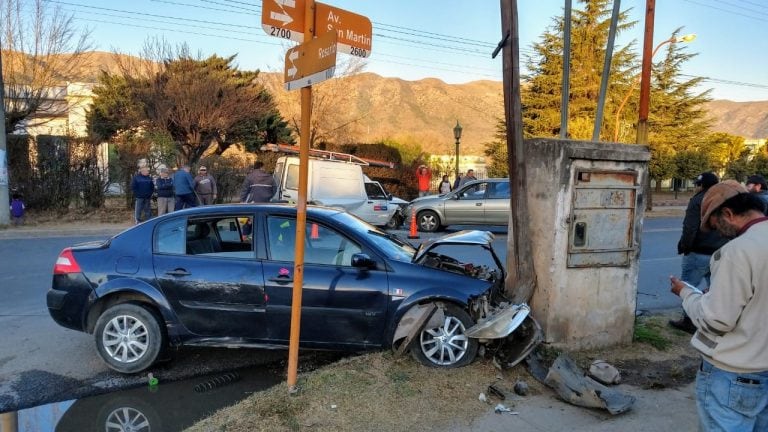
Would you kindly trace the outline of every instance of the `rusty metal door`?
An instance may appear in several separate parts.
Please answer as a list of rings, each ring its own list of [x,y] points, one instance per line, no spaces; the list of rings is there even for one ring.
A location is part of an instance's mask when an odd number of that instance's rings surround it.
[[[631,171],[577,170],[575,178],[572,212],[569,220],[570,226],[567,267],[576,267],[629,266],[631,253],[636,251],[633,235],[637,190],[637,172]]]

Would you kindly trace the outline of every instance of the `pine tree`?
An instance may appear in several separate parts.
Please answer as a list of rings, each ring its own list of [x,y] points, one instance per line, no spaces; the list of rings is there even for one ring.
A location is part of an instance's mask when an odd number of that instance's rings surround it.
[[[579,0],[583,5],[583,10],[574,7],[572,20],[569,110],[569,137],[575,139],[590,139],[593,131],[602,72],[612,12],[612,2],[608,0]],[[528,136],[553,137],[559,135],[562,81],[564,18],[556,17],[553,24],[533,47],[537,56],[529,57],[526,63],[530,72],[522,96],[524,133]],[[622,47],[616,47],[614,51],[601,133],[601,139],[608,139],[613,127],[610,121],[628,88],[632,85],[637,68],[637,57],[632,49],[634,42]],[[628,22],[628,12],[620,12],[617,33],[631,28],[636,22]]]
[[[489,177],[509,177],[506,125],[504,118],[497,119],[496,131],[494,135],[494,140],[484,144],[484,154],[491,160],[486,165],[487,173]]]

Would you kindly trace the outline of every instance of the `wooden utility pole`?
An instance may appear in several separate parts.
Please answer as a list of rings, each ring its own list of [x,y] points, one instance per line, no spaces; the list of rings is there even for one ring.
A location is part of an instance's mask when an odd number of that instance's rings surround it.
[[[650,96],[650,87],[651,71],[653,52],[653,38],[655,14],[655,0],[646,0],[645,28],[644,32],[643,53],[641,71],[640,89],[639,112],[636,143],[640,145],[648,145],[648,123]],[[650,175],[647,175],[644,186],[646,202],[646,210],[652,209],[652,201],[650,179]]]
[[[307,194],[310,136],[310,132],[312,97],[312,86],[301,87],[301,115],[299,163],[299,187],[298,192],[295,249],[295,260],[293,280],[291,319],[287,381],[289,392],[296,392],[300,329],[304,260],[305,251],[304,249],[306,233]],[[315,33],[315,0],[306,0],[304,32],[306,40],[312,40]]]
[[[507,133],[508,165],[511,193],[511,219],[509,224],[506,290],[514,303],[528,302],[532,297],[536,284],[536,279],[532,256],[530,232],[528,224],[529,219],[526,192],[526,166],[522,125],[519,60],[520,44],[518,29],[518,13],[516,0],[501,0],[501,16],[502,38],[506,40],[502,50],[503,56],[503,77],[505,116]]]

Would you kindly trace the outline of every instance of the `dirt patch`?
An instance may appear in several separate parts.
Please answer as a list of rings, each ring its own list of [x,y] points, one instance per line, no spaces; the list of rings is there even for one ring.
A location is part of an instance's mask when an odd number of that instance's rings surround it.
[[[500,402],[512,408],[524,409],[525,399],[514,396],[503,401],[490,395],[488,385],[493,384],[510,391],[520,378],[531,387],[531,395],[552,392],[532,378],[522,366],[503,371],[494,367],[490,359],[480,359],[463,369],[441,370],[422,366],[409,356],[396,359],[389,351],[347,358],[317,370],[301,374],[299,380],[300,394],[289,397],[285,383],[265,392],[253,395],[239,404],[221,411],[192,427],[191,431],[287,431],[386,430],[391,431],[436,430],[469,427],[472,420],[487,413],[489,408]],[[610,349],[568,353],[584,368],[595,359],[603,359],[613,364],[621,370],[624,383],[652,389],[683,386],[694,378],[699,357],[688,344],[689,335],[666,326],[666,320],[677,317],[677,310],[659,315],[638,317],[638,324],[649,330],[645,335],[653,335],[648,340]],[[662,350],[649,343],[660,339],[668,341]],[[480,392],[488,397],[487,403],[479,400]]]

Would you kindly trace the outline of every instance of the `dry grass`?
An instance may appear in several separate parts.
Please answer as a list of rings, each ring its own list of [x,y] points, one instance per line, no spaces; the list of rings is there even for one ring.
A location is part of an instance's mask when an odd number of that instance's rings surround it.
[[[299,383],[301,390],[297,396],[289,396],[284,384],[265,392],[253,395],[239,404],[220,411],[192,427],[190,431],[362,431],[375,430],[398,431],[463,429],[475,418],[488,412],[489,405],[478,400],[480,392],[487,393],[488,384],[495,384],[510,390],[518,379],[526,380],[534,393],[550,392],[537,382],[520,366],[507,371],[499,371],[485,358],[466,367],[452,370],[441,370],[423,367],[410,357],[395,358],[388,351],[349,358],[300,376]],[[698,357],[688,343],[690,336],[665,325],[667,319],[677,316],[678,312],[671,310],[668,314],[638,318],[639,325],[651,329],[656,338],[667,340],[669,344],[663,351],[641,342],[615,348],[569,353],[585,370],[594,359],[605,359],[619,368],[626,383],[648,388],[676,387],[690,382],[694,377]],[[516,404],[506,399],[505,404],[512,407]],[[515,403],[523,409],[524,399]]]
[[[376,430],[399,431],[441,429],[459,419],[471,419],[487,411],[488,405],[478,399],[479,394],[487,391],[488,384],[496,383],[509,390],[524,371],[520,367],[504,372],[498,371],[486,360],[478,361],[467,367],[449,370],[441,370],[423,367],[410,357],[395,359],[390,352],[369,354],[343,360],[319,370],[305,374],[299,378],[300,393],[290,397],[284,384],[263,393],[254,395],[237,405],[222,410],[190,429],[194,431],[297,431],[301,430],[322,431]],[[540,387],[526,378],[534,390]]]

